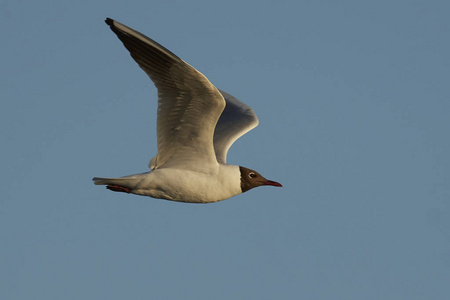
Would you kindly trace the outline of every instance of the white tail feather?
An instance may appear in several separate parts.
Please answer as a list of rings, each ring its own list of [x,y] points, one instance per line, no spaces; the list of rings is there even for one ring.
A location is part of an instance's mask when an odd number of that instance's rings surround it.
[[[132,188],[136,183],[136,178],[105,178],[95,177],[91,180],[93,180],[95,185],[117,185],[129,188]]]

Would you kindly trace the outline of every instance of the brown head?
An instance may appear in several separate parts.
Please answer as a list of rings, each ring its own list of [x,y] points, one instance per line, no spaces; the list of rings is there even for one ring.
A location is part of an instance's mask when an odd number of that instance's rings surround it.
[[[241,182],[241,187],[242,193],[247,191],[255,187],[266,185],[277,186],[277,187],[281,187],[283,186],[279,183],[274,181],[269,180],[265,178],[257,172],[253,170],[240,166]]]

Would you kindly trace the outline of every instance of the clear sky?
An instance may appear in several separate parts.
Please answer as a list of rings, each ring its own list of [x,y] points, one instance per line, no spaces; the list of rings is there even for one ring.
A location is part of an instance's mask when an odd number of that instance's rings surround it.
[[[6,299],[382,299],[449,299],[450,295],[450,38],[449,1],[196,1],[109,1],[3,0],[0,9],[1,140],[0,253],[0,299]],[[231,147],[227,162],[252,168],[285,186],[281,188],[262,187],[219,203],[200,205],[179,203],[112,192],[91,183],[92,176],[120,176],[147,171],[147,163],[156,153],[156,90],[103,20],[109,16],[150,36],[202,72],[216,85],[254,108],[261,124]]]

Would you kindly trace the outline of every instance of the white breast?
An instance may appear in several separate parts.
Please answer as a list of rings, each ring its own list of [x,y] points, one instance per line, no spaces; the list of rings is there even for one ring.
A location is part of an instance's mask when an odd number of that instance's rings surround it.
[[[214,202],[226,199],[241,193],[242,192],[240,184],[241,183],[239,166],[231,165],[218,164],[218,166],[216,174],[208,174],[187,170],[168,168],[158,169],[141,175],[142,178],[131,191],[132,193],[157,198],[184,202],[203,203]]]

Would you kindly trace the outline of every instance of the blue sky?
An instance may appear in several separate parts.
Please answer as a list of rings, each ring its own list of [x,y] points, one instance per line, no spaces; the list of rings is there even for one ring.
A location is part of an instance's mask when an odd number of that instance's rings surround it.
[[[449,8],[448,1],[32,1],[5,0],[0,8],[0,64],[2,108],[0,112],[1,151],[0,248],[0,299],[447,299],[450,295],[450,161]],[[256,169],[269,178],[283,183],[283,188],[259,188],[220,203],[199,206],[110,192],[91,183],[93,176],[120,176],[146,171],[148,160],[156,154],[156,90],[103,21],[109,16],[150,36],[205,74],[219,88],[227,91],[254,108],[261,124],[230,148],[228,162]]]

